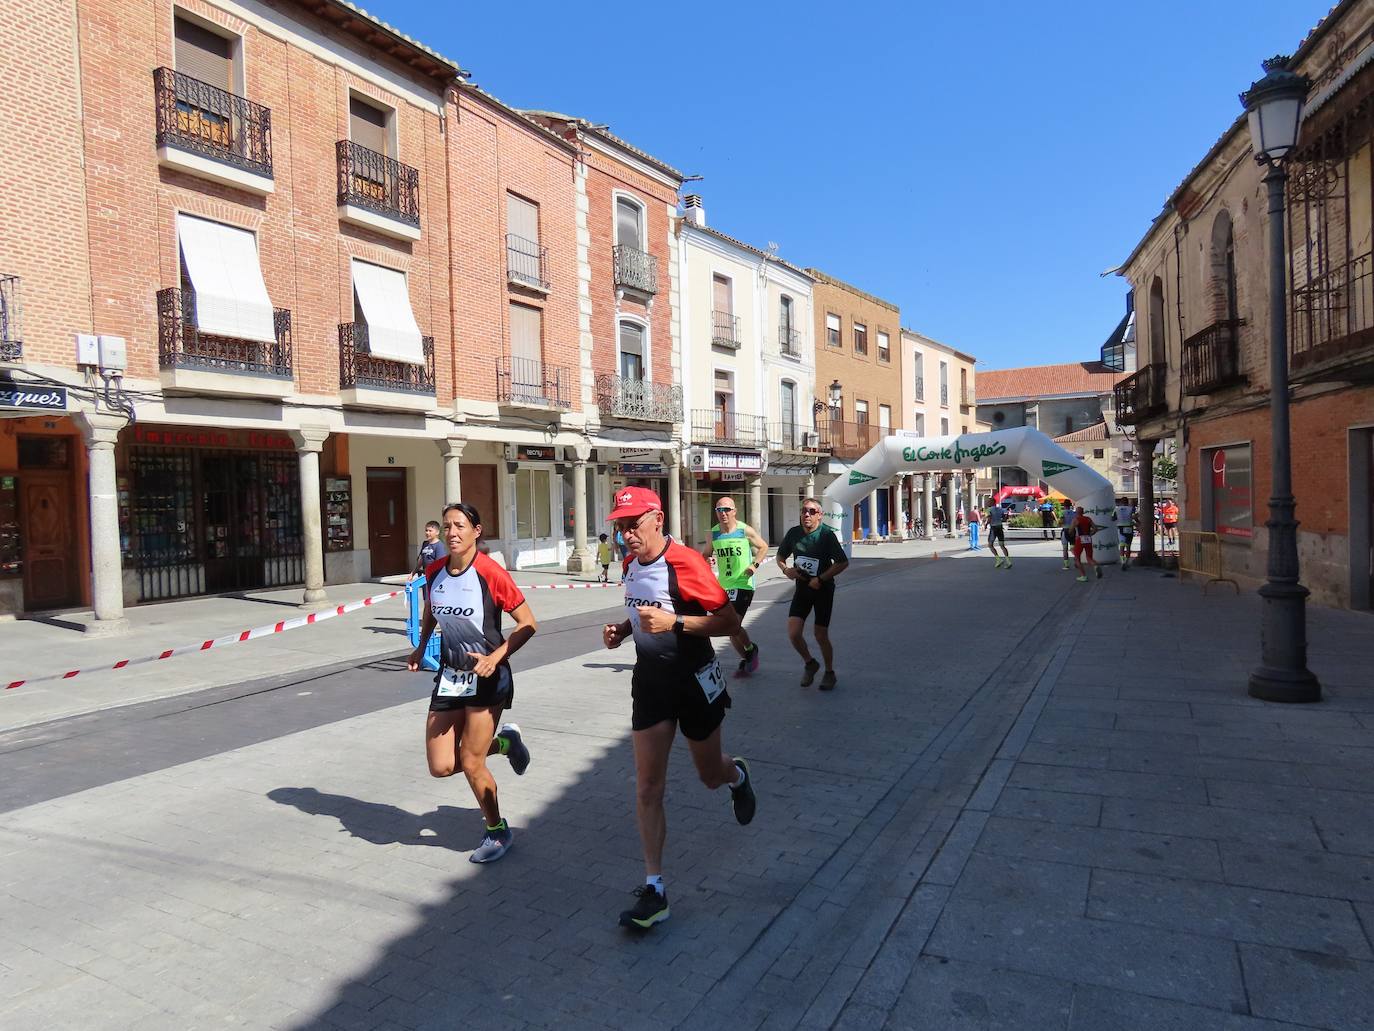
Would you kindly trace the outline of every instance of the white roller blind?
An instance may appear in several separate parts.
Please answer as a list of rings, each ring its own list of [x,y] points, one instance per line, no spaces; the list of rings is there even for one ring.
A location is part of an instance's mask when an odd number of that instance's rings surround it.
[[[411,308],[405,274],[398,271],[354,259],[352,265],[354,289],[368,328],[369,352],[376,357],[420,365],[425,364],[421,334]]]
[[[642,327],[634,323],[622,322],[620,326],[619,340],[621,352],[643,356],[643,342],[644,332]]]
[[[617,243],[637,249],[643,250],[640,228],[640,208],[631,201],[621,198],[617,202]]]
[[[538,366],[542,358],[542,311],[525,305],[512,304],[510,308],[511,324],[511,352],[513,358],[522,359],[526,365],[524,372],[517,370],[517,375],[523,375]]]
[[[254,234],[238,228],[186,215],[178,215],[178,233],[182,254],[195,294],[196,326],[201,333],[268,343],[275,343],[274,313],[263,278]]]
[[[513,194],[507,194],[507,232],[537,245],[539,240],[538,209],[537,205]]]

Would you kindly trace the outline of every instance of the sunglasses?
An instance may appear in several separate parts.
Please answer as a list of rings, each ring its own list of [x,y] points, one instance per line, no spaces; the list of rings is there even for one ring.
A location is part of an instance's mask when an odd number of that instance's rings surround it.
[[[802,509],[802,514],[808,514],[817,515],[821,514],[821,509],[814,507],[806,507]]]
[[[623,535],[628,535],[633,534],[637,536],[644,519],[648,516],[654,514],[654,510],[642,514],[638,517],[614,521],[613,528]]]
[[[728,513],[736,511],[734,508],[726,507],[718,507],[713,510],[717,513]]]

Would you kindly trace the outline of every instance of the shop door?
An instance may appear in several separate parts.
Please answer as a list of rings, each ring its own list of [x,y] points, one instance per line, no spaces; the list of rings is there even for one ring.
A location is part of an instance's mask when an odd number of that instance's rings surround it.
[[[496,466],[492,465],[471,465],[464,462],[460,468],[460,482],[463,501],[475,507],[481,520],[483,540],[488,541],[501,537],[500,512],[497,500]]]
[[[64,607],[79,604],[78,567],[73,494],[69,472],[24,471],[19,478],[21,505],[21,538],[24,542],[24,609],[35,610]]]
[[[378,469],[368,468],[367,472],[368,528],[370,556],[370,576],[375,577],[389,576],[407,572],[412,568],[407,539],[408,515],[407,511],[405,470],[401,469]]]
[[[216,454],[206,452],[202,459],[202,510],[204,521],[205,588],[208,593],[224,593],[265,587],[262,549],[261,472],[257,455],[228,453]]]

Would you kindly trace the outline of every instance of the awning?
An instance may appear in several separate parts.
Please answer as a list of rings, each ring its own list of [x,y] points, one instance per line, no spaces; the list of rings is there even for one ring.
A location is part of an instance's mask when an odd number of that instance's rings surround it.
[[[419,365],[425,364],[421,334],[411,308],[405,274],[401,272],[354,259],[352,263],[353,285],[367,325],[369,352],[372,356]]]
[[[196,327],[204,334],[269,343],[275,343],[274,312],[263,278],[254,233],[231,226],[182,214],[178,218],[178,233],[182,255],[195,293]]]

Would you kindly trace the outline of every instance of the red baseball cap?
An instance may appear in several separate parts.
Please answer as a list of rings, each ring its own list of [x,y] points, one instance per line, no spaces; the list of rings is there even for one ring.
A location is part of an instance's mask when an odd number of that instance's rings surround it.
[[[639,516],[647,512],[662,510],[662,504],[658,495],[653,491],[646,488],[630,486],[622,489],[615,494],[613,509],[608,517],[608,521]]]

